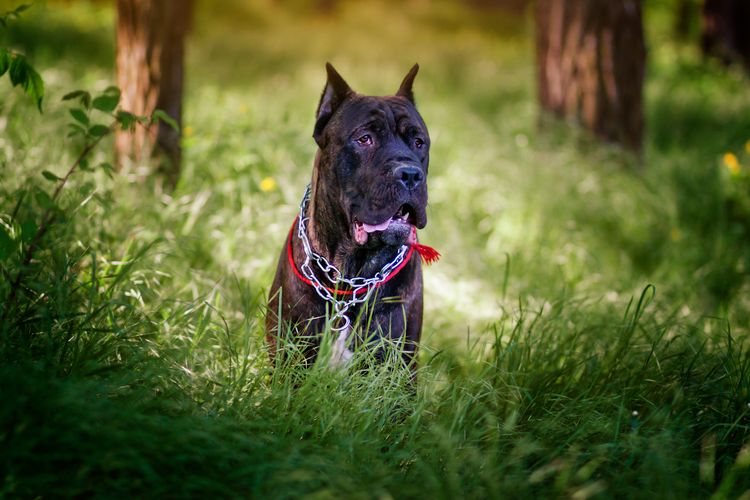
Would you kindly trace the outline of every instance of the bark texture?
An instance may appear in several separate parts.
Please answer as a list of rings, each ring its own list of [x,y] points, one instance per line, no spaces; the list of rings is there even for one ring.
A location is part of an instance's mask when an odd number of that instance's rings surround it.
[[[185,38],[190,25],[193,0],[117,0],[117,51],[116,55],[117,83],[122,92],[121,104],[122,108],[138,115],[151,115],[155,109],[162,109],[181,126],[184,67]],[[180,134],[163,122],[146,128],[138,126],[134,133],[118,133],[115,142],[115,160],[118,167],[131,166],[140,167],[154,158],[168,185],[174,186],[179,176],[181,159]]]
[[[537,40],[538,90],[541,107],[559,116],[576,118],[584,126],[606,140],[617,142],[635,151],[640,151],[644,124],[642,102],[645,56],[645,49],[642,22],[642,8],[639,0],[538,0],[536,14]]]

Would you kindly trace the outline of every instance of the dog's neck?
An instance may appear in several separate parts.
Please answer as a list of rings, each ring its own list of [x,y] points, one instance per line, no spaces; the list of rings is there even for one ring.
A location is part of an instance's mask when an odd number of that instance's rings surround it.
[[[313,171],[311,197],[307,210],[310,218],[307,227],[308,235],[313,251],[321,255],[338,268],[347,277],[359,276],[364,277],[373,276],[395,256],[399,248],[383,245],[371,248],[358,246],[353,240],[348,218],[340,206],[340,201],[329,184],[321,179],[319,173],[321,168],[331,168],[331,166],[320,162],[325,162],[319,149],[316,155]]]
[[[346,237],[348,230],[346,217],[339,208],[339,203],[330,187],[321,179],[320,168],[328,165],[320,165],[324,161],[320,149],[316,155],[311,184],[310,202],[307,208],[309,219],[307,227],[309,240],[314,251],[324,257],[330,262],[340,268],[339,256],[352,250],[346,248],[349,238]]]

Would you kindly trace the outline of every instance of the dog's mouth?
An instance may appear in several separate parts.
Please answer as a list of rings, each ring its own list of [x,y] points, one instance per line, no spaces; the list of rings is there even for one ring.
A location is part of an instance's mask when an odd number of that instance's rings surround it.
[[[378,224],[368,224],[360,221],[354,218],[353,227],[354,238],[357,244],[364,245],[368,242],[371,234],[375,233],[388,236],[387,241],[392,241],[401,240],[406,244],[411,244],[416,242],[416,216],[414,208],[408,204],[403,204],[392,217]]]

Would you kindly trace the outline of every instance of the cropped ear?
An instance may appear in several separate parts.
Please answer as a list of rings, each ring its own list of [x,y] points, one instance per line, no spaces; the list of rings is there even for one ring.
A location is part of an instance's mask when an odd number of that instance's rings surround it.
[[[343,103],[345,99],[354,94],[353,90],[349,86],[330,63],[326,63],[327,79],[316,114],[316,121],[313,134],[313,137],[320,147],[324,147],[323,140],[323,131],[328,122],[338,107]]]
[[[404,97],[414,104],[415,102],[412,88],[414,80],[417,74],[419,69],[419,65],[415,64],[404,78],[396,94],[398,96]]]

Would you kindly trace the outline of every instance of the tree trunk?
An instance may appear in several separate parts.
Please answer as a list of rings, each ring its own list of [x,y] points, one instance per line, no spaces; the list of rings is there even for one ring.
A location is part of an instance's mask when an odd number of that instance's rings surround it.
[[[182,122],[182,105],[185,39],[190,23],[192,8],[192,0],[117,0],[117,83],[122,92],[121,104],[122,108],[135,114],[150,116],[156,108],[163,110],[181,126]],[[167,185],[174,187],[179,177],[181,159],[180,134],[162,121],[149,127],[137,126],[134,133],[118,132],[115,142],[115,160],[118,167],[134,167],[138,170],[154,158]]]
[[[750,0],[705,0],[702,12],[702,34],[701,39],[703,51],[706,55],[718,57],[725,63],[736,62],[742,62],[746,69],[750,70],[750,32],[747,25],[750,20]]]
[[[575,118],[584,126],[606,140],[618,142],[630,149],[640,151],[642,142],[643,126],[642,98],[645,58],[641,2],[637,0],[539,0],[537,4],[537,52],[539,101],[542,107],[558,116]]]

